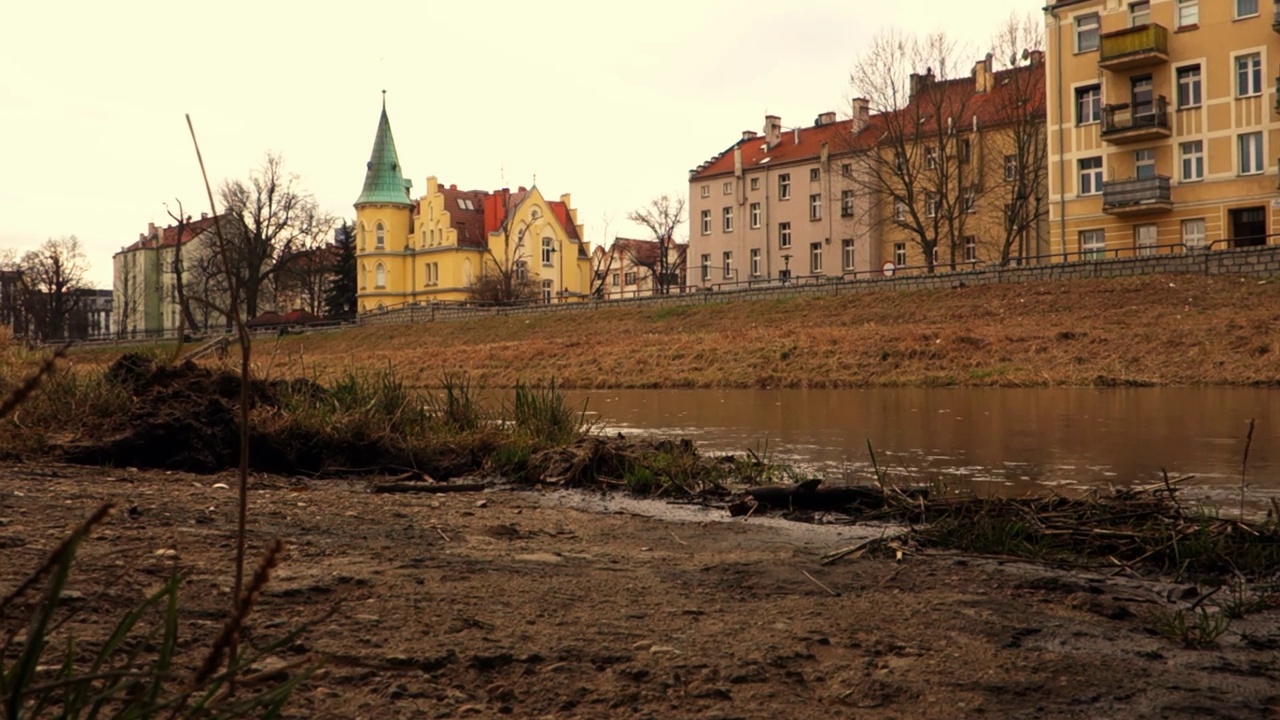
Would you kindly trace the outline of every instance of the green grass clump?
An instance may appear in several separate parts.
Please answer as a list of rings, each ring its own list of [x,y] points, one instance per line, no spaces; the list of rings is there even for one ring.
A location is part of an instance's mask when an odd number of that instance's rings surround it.
[[[585,417],[586,405],[579,411],[569,407],[564,395],[557,387],[554,378],[547,387],[541,388],[521,383],[516,386],[513,400],[506,414],[516,433],[543,447],[569,444],[580,438],[589,431],[590,426]]]

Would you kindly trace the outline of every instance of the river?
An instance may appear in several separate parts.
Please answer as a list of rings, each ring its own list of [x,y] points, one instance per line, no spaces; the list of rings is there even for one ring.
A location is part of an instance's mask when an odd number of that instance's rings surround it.
[[[1226,388],[912,389],[852,390],[636,390],[572,392],[569,398],[609,431],[692,438],[706,451],[739,453],[750,449],[773,460],[805,466],[834,481],[862,482],[874,477],[866,443],[871,442],[880,465],[901,482],[938,481],[983,493],[1009,495],[1055,491],[1073,493],[1093,487],[1122,486],[1159,482],[1162,467],[1172,476],[1196,475],[1187,485],[1200,495],[1225,504],[1238,497],[1245,441],[1250,419],[1257,420],[1248,462],[1249,501],[1254,507],[1280,496],[1280,391],[1273,389]]]

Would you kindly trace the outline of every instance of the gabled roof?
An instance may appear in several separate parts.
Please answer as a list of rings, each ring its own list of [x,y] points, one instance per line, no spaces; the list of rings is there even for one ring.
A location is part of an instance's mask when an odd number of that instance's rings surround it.
[[[1019,97],[1013,93],[1021,92],[1034,104],[1029,110],[1043,114],[1045,105],[1044,64],[1032,64],[993,73],[991,90],[984,93],[975,93],[975,80],[971,77],[935,82],[930,87],[929,93],[944,92],[941,98],[929,100],[930,112],[936,104],[944,111],[933,118],[917,99],[893,113],[871,113],[864,128],[854,134],[852,119],[782,132],[780,144],[770,149],[762,136],[738,141],[691,174],[691,182],[734,174],[735,167],[734,150],[741,148],[744,172],[760,167],[816,161],[820,156],[824,143],[832,156],[870,149],[881,142],[892,123],[906,116],[914,121],[919,113],[923,134],[935,131],[949,116],[957,130],[971,129],[975,116],[981,129],[1005,124],[1011,121],[1010,108]],[[1010,81],[1024,73],[1029,75],[1020,90],[1015,90]],[[946,112],[950,106],[956,112]],[[962,112],[964,117],[954,117]]]
[[[484,204],[488,192],[459,190],[454,186],[446,186],[442,184],[437,187],[444,198],[444,210],[449,213],[452,227],[457,233],[458,246],[482,249],[486,248],[486,238]]]
[[[140,235],[138,241],[124,248],[121,252],[127,252],[145,249],[152,249],[173,247],[180,244],[186,244],[206,233],[214,230],[215,218],[211,217],[203,217],[198,220],[190,219],[182,224],[180,234],[178,224],[162,228],[156,228],[153,224],[149,229],[148,233]],[[224,222],[230,219],[224,218]]]
[[[402,174],[386,109],[384,101],[370,160],[367,165],[366,176],[361,194],[355,202],[356,206],[367,204],[413,205],[409,195],[409,186]]]

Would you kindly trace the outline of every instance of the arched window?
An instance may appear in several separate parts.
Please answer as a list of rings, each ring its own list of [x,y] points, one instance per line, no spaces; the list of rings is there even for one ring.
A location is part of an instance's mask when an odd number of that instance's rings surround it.
[[[379,221],[376,226],[376,248],[381,249],[385,248],[385,228],[382,222]]]
[[[367,281],[368,269],[366,263],[361,263],[360,272],[360,279],[359,285],[361,290],[366,289],[368,285]]]
[[[366,243],[367,229],[362,220],[359,225],[358,233],[359,239],[359,249],[362,251],[366,249]]]
[[[472,283],[473,278],[472,263],[470,258],[465,258],[463,264],[465,282],[469,287]]]
[[[530,214],[531,220],[537,220],[540,216],[540,211],[536,208],[532,208]]]
[[[375,288],[382,289],[386,287],[386,269],[382,263],[378,263],[375,268]]]

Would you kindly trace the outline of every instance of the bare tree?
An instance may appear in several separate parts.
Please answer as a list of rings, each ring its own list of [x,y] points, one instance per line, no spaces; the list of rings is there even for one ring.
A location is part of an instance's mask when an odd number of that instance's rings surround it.
[[[971,132],[965,125],[973,116],[975,96],[970,85],[954,81],[953,74],[961,65],[961,52],[956,43],[941,32],[916,38],[891,29],[876,36],[855,64],[850,77],[852,92],[868,101],[872,111],[878,113],[874,131],[879,133],[870,147],[857,147],[859,136],[845,137],[846,150],[856,152],[862,167],[846,179],[857,185],[857,192],[882,209],[876,215],[880,229],[897,229],[920,249],[929,273],[935,269],[935,253],[954,267],[980,192],[980,171],[974,167]]]
[[[592,273],[590,289],[590,297],[598,299],[605,299],[610,275],[615,261],[616,255],[612,246],[607,248],[602,244],[598,245],[592,259]],[[606,213],[602,218],[602,230],[600,234],[601,238],[608,238],[611,219]]]
[[[166,211],[176,224],[175,228],[177,235],[173,250],[170,266],[168,270],[173,276],[176,299],[182,320],[189,331],[195,331],[198,327],[185,287],[184,276],[185,267],[184,262],[184,244],[186,240],[186,234],[192,221],[183,211],[183,205],[180,199],[174,199],[177,206],[176,214],[166,206]]]
[[[326,243],[300,250],[286,260],[275,284],[278,310],[285,311],[299,308],[316,315],[325,313],[325,297],[334,269],[337,247]]]
[[[248,181],[230,180],[223,183],[220,194],[224,212],[221,233],[215,234],[213,254],[228,282],[229,300],[242,310],[241,315],[247,319],[258,315],[260,303],[272,293],[272,285],[285,266],[287,260],[300,250],[315,246],[315,238],[330,236],[334,223],[333,219],[321,211],[313,198],[299,187],[298,176],[286,172],[282,157],[269,152],[261,166],[250,173]],[[231,317],[237,313],[223,313]]]
[[[504,191],[502,196],[504,204],[502,220],[497,232],[501,235],[502,253],[496,253],[491,237],[485,239],[485,256],[480,274],[471,281],[467,292],[472,300],[495,305],[512,305],[531,301],[537,298],[539,287],[538,282],[529,271],[526,244],[526,237],[544,222],[546,218],[538,218],[527,225],[516,223],[513,202],[510,195]]]
[[[993,38],[993,55],[998,65],[1000,86],[996,94],[997,111],[1005,124],[994,136],[993,145],[1001,165],[1000,176],[1003,181],[993,196],[999,199],[1004,220],[999,248],[1001,266],[1039,254],[1048,216],[1047,186],[1048,174],[1048,146],[1046,134],[1045,78],[1043,69],[1044,23],[1037,15],[1012,13]]]
[[[686,220],[686,199],[682,196],[672,197],[664,194],[651,200],[647,205],[628,214],[629,220],[648,229],[655,242],[655,252],[644,251],[633,252],[631,259],[634,264],[648,270],[653,278],[654,294],[667,295],[671,289],[682,284],[679,271],[686,265],[687,244],[675,242],[675,233]],[[637,244],[631,244],[631,248],[637,248]]]
[[[30,335],[37,340],[60,340],[68,337],[69,321],[83,299],[84,275],[87,269],[87,262],[79,241],[75,236],[47,240],[39,249],[26,253],[20,261],[22,300],[25,313],[30,319]]]
[[[122,252],[114,257],[113,300],[113,312],[116,319],[116,333],[118,337],[124,338],[137,329],[134,318],[138,311],[142,296],[142,280],[134,253]]]

